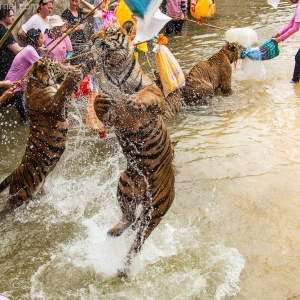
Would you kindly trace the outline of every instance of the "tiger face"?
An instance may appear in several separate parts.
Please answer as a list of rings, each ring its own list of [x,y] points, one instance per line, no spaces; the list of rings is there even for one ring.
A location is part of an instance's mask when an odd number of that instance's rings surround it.
[[[33,64],[28,74],[29,78],[29,80],[36,81],[36,82],[45,86],[51,86],[57,84],[61,84],[65,78],[68,72],[69,68],[65,66],[58,61],[52,58],[41,58]]]
[[[238,43],[234,42],[231,43],[228,43],[223,47],[221,51],[224,52],[225,55],[227,55],[230,61],[230,63],[236,62],[239,58],[241,58],[242,51],[246,49]]]
[[[134,46],[131,42],[130,34],[133,29],[133,25],[131,26],[127,26],[127,28],[117,27],[104,28],[99,31],[92,36],[93,45],[91,49],[95,59],[99,63],[101,63],[111,67],[119,67],[126,62],[128,57],[132,57],[134,54]]]

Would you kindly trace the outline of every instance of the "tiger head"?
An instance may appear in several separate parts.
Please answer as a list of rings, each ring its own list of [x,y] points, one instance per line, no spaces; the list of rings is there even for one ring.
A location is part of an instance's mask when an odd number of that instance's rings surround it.
[[[131,41],[131,37],[130,35],[134,28],[133,22],[127,21],[125,26],[121,27],[112,27],[104,28],[99,31],[92,36],[93,45],[91,49],[95,59],[98,64],[109,66],[113,68],[122,66],[122,64],[126,64],[129,58],[134,57],[134,46]]]
[[[232,42],[230,43],[226,43],[226,44],[221,50],[221,52],[227,56],[230,62],[231,63],[235,62],[240,58],[241,58],[242,51],[246,49],[243,46],[236,42]]]
[[[69,68],[64,65],[58,61],[52,58],[41,58],[34,63],[28,73],[28,87],[31,83],[36,86],[51,86],[57,84],[61,84],[65,78],[68,72]]]

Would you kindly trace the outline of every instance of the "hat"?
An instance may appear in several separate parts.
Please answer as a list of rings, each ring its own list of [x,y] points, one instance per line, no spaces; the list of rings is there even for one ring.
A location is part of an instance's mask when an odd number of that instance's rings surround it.
[[[54,27],[61,26],[67,23],[68,22],[64,22],[59,15],[55,15],[48,17],[48,25],[45,27],[48,29],[53,29]]]

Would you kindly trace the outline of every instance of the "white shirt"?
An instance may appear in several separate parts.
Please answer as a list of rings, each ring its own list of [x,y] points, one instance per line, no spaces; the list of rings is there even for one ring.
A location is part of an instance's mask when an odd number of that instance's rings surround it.
[[[45,30],[46,30],[46,26],[49,24],[43,20],[38,14],[35,14],[25,23],[21,26],[22,30],[26,33],[27,33],[27,31],[33,28],[36,28],[40,29],[42,34],[44,34]]]

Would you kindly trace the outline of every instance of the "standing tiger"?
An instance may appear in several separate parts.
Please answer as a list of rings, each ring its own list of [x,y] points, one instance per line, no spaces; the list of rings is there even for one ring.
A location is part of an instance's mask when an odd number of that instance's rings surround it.
[[[34,195],[42,186],[49,172],[52,171],[65,150],[68,128],[67,113],[67,109],[66,105],[78,85],[84,77],[87,72],[87,68],[81,68],[83,72],[78,68],[67,67],[53,59],[42,58],[35,62],[29,71],[27,87],[25,94],[28,111],[30,119],[29,124],[30,129],[25,152],[21,162],[15,171],[14,171],[0,183],[0,192],[9,187],[8,205],[12,209],[18,207],[32,199]]]
[[[116,135],[127,161],[127,167],[120,177],[117,190],[117,197],[122,213],[122,219],[108,231],[108,235],[119,236],[130,226],[137,231],[136,237],[127,254],[124,269],[118,271],[120,276],[127,276],[130,271],[131,261],[134,255],[140,251],[144,242],[161,220],[172,204],[175,194],[174,187],[175,179],[172,158],[173,151],[169,135],[162,116],[165,110],[166,102],[160,89],[143,72],[134,55],[134,47],[130,40],[131,27],[127,29],[114,27],[103,29],[92,37],[94,43],[92,50],[101,70],[100,93],[96,96],[94,105],[97,116],[106,126],[114,126]],[[142,208],[138,216],[136,211],[141,204]]]

